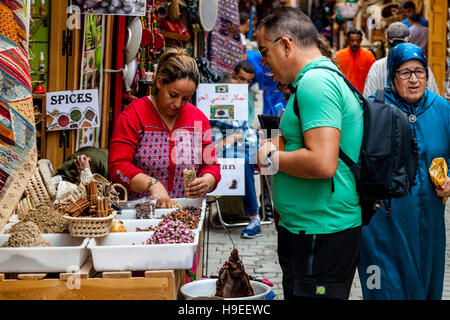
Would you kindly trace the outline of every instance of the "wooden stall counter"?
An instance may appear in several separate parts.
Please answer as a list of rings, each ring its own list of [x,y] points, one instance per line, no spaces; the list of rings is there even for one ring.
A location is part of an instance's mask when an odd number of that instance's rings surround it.
[[[143,272],[143,276],[136,276],[136,273],[130,271],[114,272],[103,272],[99,274],[94,271],[91,258],[89,258],[77,273],[71,273],[47,274],[43,273],[35,274],[0,274],[0,300],[173,300],[177,299],[179,288],[185,283],[185,270],[152,270]]]

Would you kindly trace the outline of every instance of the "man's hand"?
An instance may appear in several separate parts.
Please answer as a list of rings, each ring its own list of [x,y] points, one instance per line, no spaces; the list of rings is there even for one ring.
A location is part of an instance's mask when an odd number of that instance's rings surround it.
[[[268,154],[273,150],[279,150],[278,146],[279,144],[279,138],[277,137],[270,139],[264,139],[264,136],[262,131],[258,131],[259,139],[259,149],[257,155],[257,159],[258,165],[261,169],[266,167],[266,159]]]

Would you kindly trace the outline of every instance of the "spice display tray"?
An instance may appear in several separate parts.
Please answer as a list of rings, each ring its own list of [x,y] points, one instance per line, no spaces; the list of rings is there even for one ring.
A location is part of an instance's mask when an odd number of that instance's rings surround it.
[[[123,224],[127,231],[128,232],[136,232],[136,227],[143,228],[154,227],[158,225],[164,219],[114,219],[117,221],[122,221]],[[195,230],[194,228],[193,231],[198,231],[199,233],[203,225],[203,221],[204,220],[200,219],[198,226]],[[148,232],[146,231],[137,231],[140,232]]]
[[[91,251],[94,268],[97,272],[108,271],[122,271],[129,270],[133,271],[161,269],[191,269],[194,257],[199,241],[199,233],[194,230],[195,236],[194,243],[167,244],[141,245],[152,236],[153,232],[132,232],[110,233],[107,237],[99,238],[93,238],[89,240],[88,247]]]
[[[191,199],[187,198],[174,198],[173,200],[177,201],[181,208],[192,206],[192,207],[201,208],[201,215],[200,220],[203,221],[205,215],[206,207],[206,199],[204,198]],[[134,208],[132,209],[122,209],[120,213],[119,211],[116,216],[116,220],[127,219],[137,219],[136,212]],[[168,209],[155,209],[155,218],[160,219],[164,216],[173,211],[177,210],[177,208],[172,208]]]
[[[120,220],[122,219],[115,219],[121,221],[122,221],[123,224],[127,231],[128,232],[136,232],[136,227],[143,228],[154,227],[158,225],[162,220],[163,219],[126,219]],[[138,231],[141,232],[149,232],[147,231]]]
[[[122,209],[121,212],[116,215],[116,218],[119,219],[128,220],[126,219],[142,220],[137,218],[135,209]],[[159,219],[163,216],[173,211],[177,210],[176,208],[172,208],[170,209],[156,209],[155,212],[155,218]],[[148,219],[141,219],[144,220],[150,220]]]
[[[68,234],[42,234],[42,236],[52,244],[52,247],[36,247],[0,248],[0,272],[10,272],[14,273],[21,272],[68,272],[67,270],[79,267],[84,263],[88,255],[88,251],[87,246],[89,239],[81,239],[73,238]],[[7,241],[10,235],[8,234],[0,234],[0,245]]]

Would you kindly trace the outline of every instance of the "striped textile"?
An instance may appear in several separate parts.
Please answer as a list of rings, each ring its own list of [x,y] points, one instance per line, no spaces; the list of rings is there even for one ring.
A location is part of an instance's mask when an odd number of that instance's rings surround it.
[[[20,199],[31,175],[34,171],[37,162],[36,141],[36,134],[31,89],[30,68],[28,58],[28,47],[25,28],[25,19],[23,9],[23,1],[13,0],[0,0],[0,230],[5,225]]]

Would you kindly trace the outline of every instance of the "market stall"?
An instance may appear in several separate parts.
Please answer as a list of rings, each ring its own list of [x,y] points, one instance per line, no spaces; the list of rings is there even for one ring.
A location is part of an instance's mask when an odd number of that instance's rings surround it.
[[[157,209],[156,201],[145,199],[128,201],[114,191],[116,187],[100,176],[92,175],[78,185],[76,190],[72,189],[56,200],[56,195],[50,195],[43,181],[48,182],[45,171],[45,164],[41,160],[31,184],[27,187],[26,196],[0,232],[0,299],[176,299],[180,288],[186,281],[201,277],[202,264],[203,234],[206,206],[205,199],[172,199],[173,209]],[[122,208],[117,211],[111,208]]]

